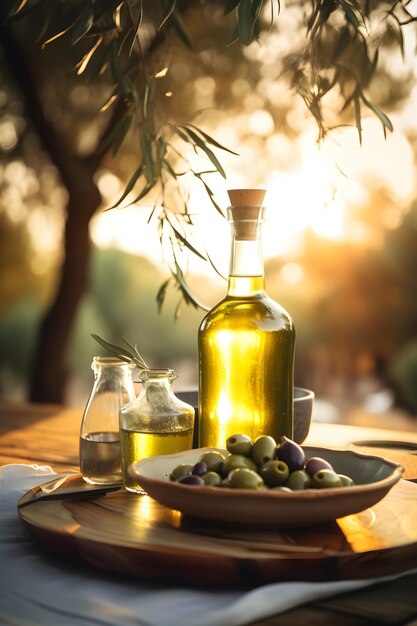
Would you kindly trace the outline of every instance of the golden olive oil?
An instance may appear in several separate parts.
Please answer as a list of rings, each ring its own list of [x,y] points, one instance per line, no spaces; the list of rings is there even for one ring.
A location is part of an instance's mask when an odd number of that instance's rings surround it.
[[[80,437],[80,469],[82,475],[85,481],[94,484],[108,484],[122,482],[119,432],[94,432],[88,433]]]
[[[199,330],[199,446],[224,447],[226,439],[233,434],[243,433],[255,438],[262,434],[272,435],[277,441],[283,435],[293,438],[293,369],[295,338],[294,326],[290,317],[282,307],[268,297],[263,289],[264,276],[229,276],[229,294],[204,317]]]
[[[143,491],[136,481],[131,478],[127,471],[130,464],[145,458],[159,455],[175,453],[192,448],[193,429],[170,432],[139,432],[131,430],[121,429],[120,434],[124,482],[125,488],[130,491],[143,493]]]

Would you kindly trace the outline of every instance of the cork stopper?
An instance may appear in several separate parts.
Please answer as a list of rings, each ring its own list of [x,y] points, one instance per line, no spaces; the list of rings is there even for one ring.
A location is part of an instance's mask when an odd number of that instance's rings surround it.
[[[263,202],[266,192],[266,190],[258,189],[233,189],[228,191],[229,198],[232,206],[237,206],[241,205],[248,206],[261,206]]]
[[[236,189],[232,190],[227,190],[231,204],[228,210],[229,218],[234,223],[235,235],[236,239],[243,240],[254,240],[257,236],[257,227],[259,222],[263,220],[264,212],[262,204],[267,190],[257,189]]]

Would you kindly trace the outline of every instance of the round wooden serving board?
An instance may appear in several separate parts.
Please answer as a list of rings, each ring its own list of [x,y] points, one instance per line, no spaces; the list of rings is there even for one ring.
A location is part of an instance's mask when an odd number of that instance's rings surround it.
[[[401,479],[384,499],[372,508],[327,524],[297,529],[284,529],[228,526],[187,518],[177,511],[166,508],[147,496],[130,494],[122,489],[91,500],[46,500],[35,501],[19,509],[20,517],[42,547],[59,556],[72,556],[104,569],[154,580],[188,584],[253,586],[272,582],[293,580],[316,581],[354,579],[394,574],[415,567],[417,556],[417,485]]]

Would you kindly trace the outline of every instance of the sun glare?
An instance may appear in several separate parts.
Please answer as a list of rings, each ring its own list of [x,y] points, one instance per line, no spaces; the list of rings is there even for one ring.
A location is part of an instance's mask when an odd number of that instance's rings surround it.
[[[143,255],[147,257],[152,261],[157,264],[161,263],[162,258],[159,240],[155,227],[147,223],[150,209],[146,207],[137,207],[133,205],[124,209],[108,211],[99,214],[93,219],[91,227],[91,233],[94,243],[99,247],[104,248],[115,247],[132,254]]]
[[[338,141],[328,140],[319,147],[316,142],[314,128],[291,141],[279,132],[269,134],[264,152],[260,155],[259,138],[269,127],[270,120],[264,116],[252,114],[246,118],[253,132],[258,127],[258,139],[238,144],[238,126],[244,122],[239,120],[214,130],[213,135],[223,138],[223,144],[233,139],[233,148],[239,153],[239,157],[221,155],[228,175],[227,182],[218,175],[210,175],[207,180],[225,214],[228,203],[227,188],[262,187],[268,189],[265,201],[267,211],[263,234],[263,251],[265,258],[296,256],[304,244],[305,236],[308,230],[323,238],[334,241],[351,241],[363,246],[366,234],[354,214],[354,209],[363,205],[369,200],[368,181],[372,180],[373,187],[386,187],[396,201],[395,210],[410,200],[415,184],[413,153],[406,137],[400,132],[394,133],[385,140],[376,120],[364,120],[364,144],[359,147],[355,128],[340,130]],[[92,236],[96,245],[103,247],[115,246],[132,253],[145,255],[159,265],[163,257],[155,223],[147,223],[150,209],[146,206],[132,207],[102,213],[95,218],[92,225]],[[215,265],[222,274],[227,275],[230,249],[230,227],[226,220],[215,211],[201,183],[194,178],[189,177],[190,197],[188,208],[194,219],[193,245],[203,253],[207,252]],[[107,202],[116,200],[123,186],[112,173],[103,172],[97,182]],[[210,263],[193,258],[190,266],[194,274],[213,274]],[[302,279],[292,268],[282,278],[291,283]]]

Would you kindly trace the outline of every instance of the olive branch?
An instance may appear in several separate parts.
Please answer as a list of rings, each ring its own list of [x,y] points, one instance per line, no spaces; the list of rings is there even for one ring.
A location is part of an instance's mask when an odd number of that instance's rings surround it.
[[[140,370],[148,370],[150,369],[141,355],[138,350],[137,345],[134,346],[125,339],[121,338],[125,345],[123,346],[118,346],[107,341],[95,334],[91,334],[92,338],[113,355],[117,358],[125,362],[132,364]]]
[[[160,241],[169,240],[171,257],[167,260],[171,276],[160,288],[157,297],[158,308],[162,306],[169,285],[174,284],[184,301],[192,306],[206,308],[193,294],[187,282],[183,253],[191,253],[214,265],[206,251],[199,250],[192,242],[193,219],[188,210],[188,194],[184,178],[186,174],[193,176],[202,185],[213,208],[223,216],[207,177],[213,174],[227,175],[215,151],[237,154],[190,121],[169,124],[157,104],[163,90],[161,81],[169,69],[169,65],[160,68],[153,60],[155,51],[163,47],[169,31],[173,31],[185,47],[193,51],[194,45],[186,25],[188,3],[180,0],[161,0],[151,3],[135,0],[8,0],[8,23],[30,18],[35,11],[44,18],[38,39],[43,48],[61,38],[80,53],[75,69],[80,79],[88,75],[89,80],[106,80],[110,87],[109,98],[98,107],[102,115],[113,110],[114,121],[98,148],[98,153],[109,151],[116,157],[128,136],[135,136],[139,164],[132,173],[121,196],[110,209],[119,208],[145,200],[151,202],[150,220],[156,220]],[[304,24],[305,38],[303,45],[285,58],[283,76],[302,99],[317,124],[319,142],[334,128],[327,120],[326,101],[331,92],[339,98],[341,117],[349,111],[362,143],[362,121],[364,109],[370,111],[381,123],[384,134],[394,129],[390,119],[369,97],[368,89],[380,65],[380,49],[397,47],[404,57],[404,30],[417,21],[410,11],[410,0],[395,0],[390,7],[375,0],[313,0],[299,3],[305,10]],[[279,24],[280,0],[222,0],[223,18],[231,28],[226,46],[240,41],[245,47],[258,39],[262,31]],[[206,160],[208,167],[200,171],[193,169],[182,149],[190,149]],[[269,21],[263,16],[269,12]]]

